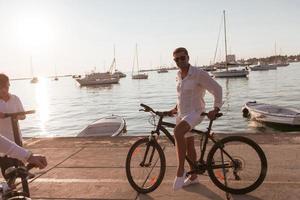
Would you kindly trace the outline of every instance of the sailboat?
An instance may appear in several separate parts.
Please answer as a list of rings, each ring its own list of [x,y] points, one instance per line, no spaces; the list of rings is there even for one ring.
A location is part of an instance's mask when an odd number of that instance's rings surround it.
[[[116,68],[116,64],[115,51],[115,45],[114,47],[114,56],[113,61],[111,65],[109,70],[112,74],[113,77],[118,78],[122,78],[126,77],[126,74],[121,72],[122,71],[118,71]]]
[[[33,72],[32,59],[32,57],[30,57],[30,63],[31,71],[31,75],[32,79],[31,79],[30,83],[34,84],[38,82],[38,78],[36,77],[34,77]]]
[[[132,75],[132,79],[148,79],[148,74],[144,73],[140,73],[139,66],[138,58],[138,54],[137,43],[136,46],[136,50],[133,64]],[[137,70],[137,74],[134,74],[135,62],[136,60]]]
[[[168,70],[166,66],[165,68],[162,64],[162,56],[160,56],[160,65],[158,71],[157,69],[157,73],[168,73]]]
[[[223,78],[240,77],[247,77],[248,73],[249,74],[248,70],[244,69],[228,69],[228,65],[229,65],[228,61],[227,48],[226,28],[226,22],[225,9],[223,12],[224,24],[224,28],[225,46],[225,66],[226,70],[218,71],[216,71],[212,72],[213,76],[219,78]]]
[[[289,63],[287,61],[280,59],[277,58],[274,62],[270,64],[270,66],[279,67],[285,67],[289,65]],[[275,57],[280,56],[280,52],[277,56],[277,50],[276,41],[275,44],[275,55],[274,55]]]
[[[58,78],[56,70],[56,65],[55,68],[55,74],[54,81],[58,81]]]

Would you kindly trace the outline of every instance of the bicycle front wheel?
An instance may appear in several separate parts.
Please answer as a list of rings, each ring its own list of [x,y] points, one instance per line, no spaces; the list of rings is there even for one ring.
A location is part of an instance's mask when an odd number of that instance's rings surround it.
[[[208,172],[209,176],[214,184],[218,187],[224,191],[234,194],[245,194],[250,192],[254,190],[262,184],[266,176],[267,170],[267,160],[263,151],[255,142],[245,137],[239,136],[231,136],[224,138],[215,144],[210,151],[208,155],[207,161],[208,165]]]
[[[154,140],[149,141],[149,138],[143,138],[134,143],[130,149],[127,156],[126,163],[126,172],[127,178],[130,184],[137,192],[142,193],[148,193],[154,191],[161,183],[164,177],[166,166],[165,156],[163,151],[159,144]]]

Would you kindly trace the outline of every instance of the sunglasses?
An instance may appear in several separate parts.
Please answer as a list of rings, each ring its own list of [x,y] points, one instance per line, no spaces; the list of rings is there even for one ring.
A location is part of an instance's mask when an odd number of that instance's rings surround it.
[[[179,59],[181,61],[185,61],[186,57],[187,56],[182,56],[174,58],[175,63],[176,62],[179,62]]]

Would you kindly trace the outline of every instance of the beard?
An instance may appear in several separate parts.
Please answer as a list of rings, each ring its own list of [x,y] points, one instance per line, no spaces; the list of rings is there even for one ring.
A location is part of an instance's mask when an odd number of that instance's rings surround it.
[[[185,68],[189,66],[189,64],[185,62],[179,62],[177,63],[176,63],[179,68]]]

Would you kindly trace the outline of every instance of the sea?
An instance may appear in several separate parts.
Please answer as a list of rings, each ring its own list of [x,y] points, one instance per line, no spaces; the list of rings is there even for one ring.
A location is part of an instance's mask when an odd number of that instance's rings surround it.
[[[25,110],[36,110],[36,114],[28,115],[25,120],[20,121],[20,126],[23,136],[28,137],[72,137],[77,135],[80,131],[93,122],[103,117],[111,115],[119,115],[125,119],[127,127],[127,135],[140,135],[151,132],[157,122],[157,118],[153,118],[150,113],[139,111],[141,103],[151,106],[154,110],[163,111],[169,110],[175,106],[176,102],[176,76],[177,70],[171,70],[167,73],[158,73],[155,71],[148,72],[149,78],[145,80],[133,80],[130,73],[117,84],[105,86],[82,87],[71,77],[60,77],[58,81],[48,78],[39,77],[39,82],[31,85],[30,80],[12,80],[11,85],[10,92],[18,96],[21,100],[24,106]],[[300,109],[300,63],[292,63],[286,67],[280,67],[276,70],[262,71],[250,71],[248,78],[218,78],[214,79],[223,87],[223,99],[224,103],[221,111],[224,115],[214,122],[213,130],[217,132],[228,133],[239,133],[244,134],[257,133],[274,134],[282,132],[299,132],[299,129],[274,126],[258,123],[242,116],[242,108],[245,103],[249,101],[254,101],[276,105],[292,107]],[[207,92],[205,98],[207,111],[213,107],[213,96]],[[202,130],[206,130],[208,120],[206,120],[195,128]],[[174,118],[166,117],[165,121],[174,122]]]

